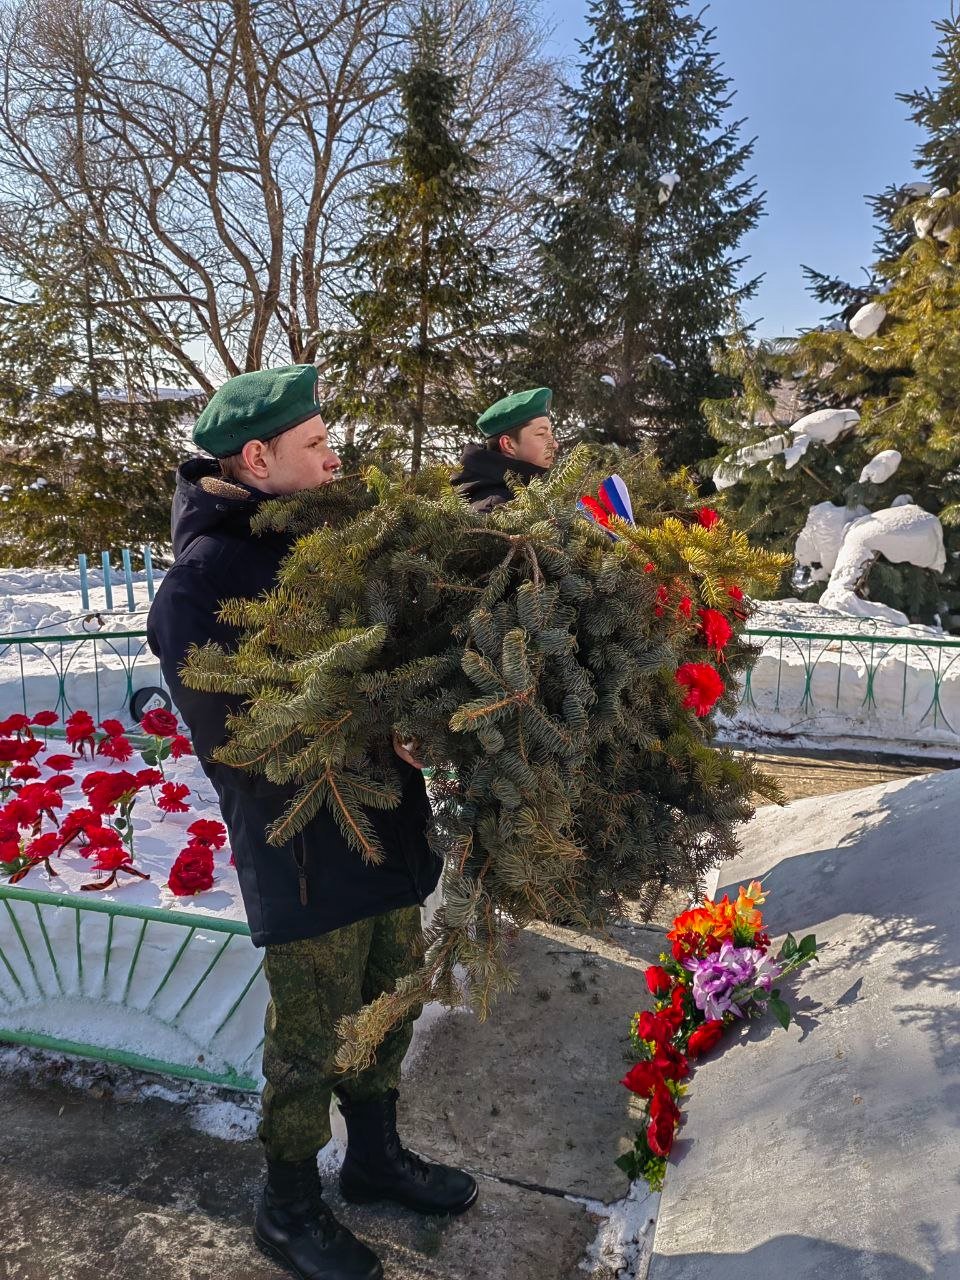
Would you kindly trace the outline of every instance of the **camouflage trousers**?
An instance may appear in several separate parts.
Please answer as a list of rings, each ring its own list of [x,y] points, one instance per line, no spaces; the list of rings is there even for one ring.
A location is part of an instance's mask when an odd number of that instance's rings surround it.
[[[358,1074],[343,1074],[334,1065],[337,1042],[335,1027],[341,1016],[353,1013],[380,994],[393,989],[398,978],[416,970],[424,954],[419,906],[411,906],[362,920],[318,937],[265,947],[264,968],[270,994],[265,1023],[263,1070],[265,1079],[259,1135],[270,1158],[295,1161],[317,1153],[331,1138],[329,1110],[334,1087],[353,1101],[373,1100],[399,1085],[401,1061],[409,1045],[420,1005],[383,1040],[374,1065]]]

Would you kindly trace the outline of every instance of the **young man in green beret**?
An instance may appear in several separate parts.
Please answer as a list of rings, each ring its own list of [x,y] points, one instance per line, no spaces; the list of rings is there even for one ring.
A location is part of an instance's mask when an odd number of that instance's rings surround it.
[[[334,481],[340,466],[318,406],[316,367],[290,366],[233,377],[218,390],[194,426],[193,441],[213,457],[192,459],[180,466],[173,506],[174,563],[158,590],[148,621],[148,638],[218,799],[228,830],[253,944],[262,948],[269,993],[263,1063],[265,1083],[260,1131],[269,1171],[254,1234],[260,1248],[305,1280],[378,1280],[383,1270],[374,1253],[337,1222],[322,1200],[317,1155],[330,1139],[330,1102],[335,1090],[347,1124],[348,1144],[339,1184],[346,1199],[359,1202],[388,1200],[425,1213],[461,1213],[477,1199],[476,1181],[466,1172],[424,1161],[402,1146],[395,1126],[400,1070],[419,1008],[384,1039],[373,1067],[354,1077],[335,1072],[336,1023],[419,967],[423,952],[420,907],[438,882],[442,862],[426,841],[430,812],[420,763],[404,745],[393,742],[402,794],[399,806],[388,812],[367,811],[386,855],[379,866],[368,865],[346,843],[326,809],[284,847],[268,845],[265,832],[287,807],[296,790],[215,762],[213,752],[227,738],[226,718],[243,700],[185,687],[179,674],[190,646],[214,641],[230,648],[239,635],[218,617],[222,601],[271,591],[292,542],[279,532],[253,536],[250,521],[264,501]]]
[[[451,480],[454,486],[474,510],[487,513],[514,496],[507,479],[510,474],[520,483],[525,484],[532,478],[546,474],[555,459],[557,447],[549,414],[553,396],[550,389],[542,387],[513,394],[494,403],[477,419],[477,426],[484,439],[484,444],[468,443],[463,452],[460,472]]]

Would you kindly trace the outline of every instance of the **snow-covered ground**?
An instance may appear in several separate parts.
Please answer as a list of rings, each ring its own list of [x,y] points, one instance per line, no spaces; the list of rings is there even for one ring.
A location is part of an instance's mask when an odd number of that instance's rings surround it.
[[[955,756],[960,755],[960,640],[931,627],[894,625],[792,600],[761,602],[749,621],[752,631],[791,631],[795,637],[756,637],[763,650],[751,673],[750,684],[736,716],[720,725],[724,737],[741,743],[811,745]],[[890,644],[889,640],[910,641],[906,644]]]

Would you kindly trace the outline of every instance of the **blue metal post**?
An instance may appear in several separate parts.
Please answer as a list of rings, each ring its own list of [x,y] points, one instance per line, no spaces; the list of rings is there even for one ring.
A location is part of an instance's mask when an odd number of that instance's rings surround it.
[[[129,548],[123,548],[121,553],[126,589],[128,608],[133,612],[136,607],[133,584],[131,562],[131,554]]]
[[[113,606],[110,559],[108,551],[102,551],[101,556],[103,571],[106,609],[112,610]]]
[[[142,547],[146,577],[148,600],[153,601],[155,593],[151,548],[147,546]]]
[[[82,606],[83,610],[88,610],[90,606],[87,566],[87,554],[81,553],[78,557]]]

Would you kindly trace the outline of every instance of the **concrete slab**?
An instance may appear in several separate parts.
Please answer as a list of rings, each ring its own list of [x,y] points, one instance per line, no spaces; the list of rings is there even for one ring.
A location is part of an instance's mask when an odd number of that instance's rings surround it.
[[[250,1240],[250,1219],[261,1176],[260,1144],[224,1142],[185,1127],[183,1106],[160,1101],[120,1104],[108,1087],[82,1092],[52,1083],[30,1085],[9,1077],[0,1079],[0,1275],[5,1280],[219,1280],[279,1280],[285,1273],[258,1253]],[[597,1231],[597,1219],[572,1201],[485,1179],[476,1209],[456,1220],[440,1222],[400,1210],[347,1207],[333,1189],[327,1194],[334,1211],[383,1258],[387,1280],[581,1280],[578,1264]]]
[[[404,1133],[413,1134],[430,1155],[443,1160],[463,1159],[472,1168],[606,1202],[623,1197],[629,1184],[612,1161],[632,1144],[631,1096],[618,1083],[628,1065],[629,1019],[638,1008],[651,1006],[641,970],[656,959],[663,947],[662,934],[654,930],[624,927],[601,937],[541,926],[525,930],[516,941],[513,960],[522,975],[522,986],[499,999],[484,1024],[468,1013],[439,1021],[424,1050],[406,1070],[401,1106]]]
[[[773,894],[765,913],[773,934],[815,932],[822,946],[822,962],[803,971],[794,988],[797,1023],[784,1033],[772,1020],[754,1026],[695,1072],[687,1109],[688,1119],[666,1180],[649,1280],[767,1280],[772,1273],[788,1279],[960,1280],[960,939],[956,919],[960,872],[956,841],[960,820],[960,774],[951,772],[845,793],[825,804],[819,797],[760,812],[743,834],[743,857],[721,872],[720,892],[759,877]]]

